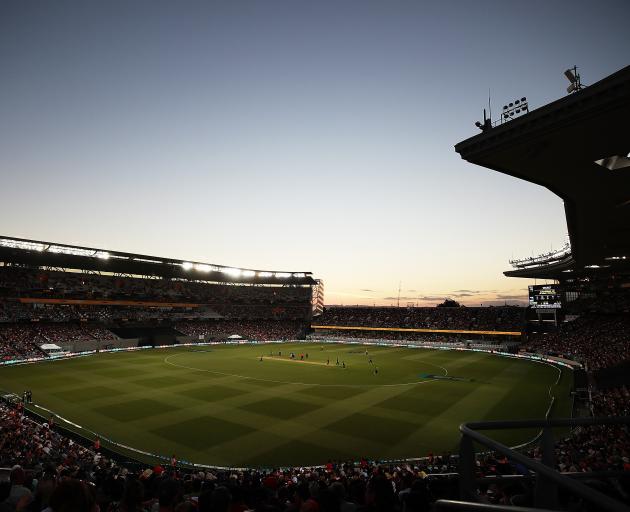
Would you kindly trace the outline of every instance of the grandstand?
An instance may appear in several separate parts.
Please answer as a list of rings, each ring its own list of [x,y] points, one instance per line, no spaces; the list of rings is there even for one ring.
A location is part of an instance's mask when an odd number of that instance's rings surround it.
[[[310,320],[312,287],[316,284],[309,272],[287,272],[244,269],[62,244],[5,237],[0,237],[0,339],[5,342],[0,357],[7,359],[23,356],[43,355],[41,345],[54,343],[66,352],[103,348],[127,348],[136,346],[225,339],[233,334],[252,340],[263,339],[272,332],[274,338],[302,338]]]
[[[457,144],[454,149],[469,162],[543,186],[559,196],[564,202],[569,239],[562,249],[536,257],[511,261],[513,268],[505,272],[505,276],[555,280],[563,289],[569,301],[585,295],[594,294],[599,298],[616,291],[624,295],[630,284],[630,202],[627,192],[630,188],[630,157],[630,141],[622,127],[630,112],[629,92],[630,84],[630,66],[582,90]]]
[[[561,249],[535,257],[513,260],[505,276],[551,280],[551,284],[530,286],[526,350],[534,353],[552,355],[580,362],[589,374],[575,373],[578,402],[574,414],[580,414],[579,391],[585,393],[583,412],[588,416],[601,417],[597,426],[584,427],[556,446],[555,456],[546,459],[547,465],[556,464],[560,471],[570,471],[628,469],[630,442],[627,424],[630,403],[627,388],[630,383],[628,368],[630,337],[630,205],[627,194],[630,189],[630,141],[622,127],[630,114],[630,67],[626,67],[610,76],[575,93],[519,117],[484,128],[482,133],[455,145],[456,151],[469,162],[546,187],[564,200],[569,239]],[[551,486],[552,495],[545,497],[541,494],[536,501],[537,505],[558,508],[559,502],[555,487]],[[626,425],[613,426],[604,423],[610,415]],[[574,459],[575,453],[589,453],[588,457],[577,463]],[[606,508],[624,508],[618,503],[607,503]],[[626,488],[627,477],[615,481]],[[593,480],[593,486],[604,485],[604,480]],[[615,466],[614,459],[623,464]]]

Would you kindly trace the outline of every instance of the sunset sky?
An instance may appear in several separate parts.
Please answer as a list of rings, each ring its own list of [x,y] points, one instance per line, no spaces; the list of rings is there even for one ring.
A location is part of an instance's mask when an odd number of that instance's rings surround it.
[[[503,277],[510,258],[528,256],[561,247],[567,234],[562,201],[546,189],[463,162],[452,146],[475,134],[490,92],[494,119],[504,103],[526,95],[532,109],[566,95],[565,69],[577,64],[585,84],[596,82],[630,63],[629,0],[575,1],[273,1],[8,1],[0,4],[0,234],[259,269],[309,271],[325,282],[327,304],[395,304],[401,282],[401,303],[437,304],[447,295],[471,305],[524,301],[528,281]]]

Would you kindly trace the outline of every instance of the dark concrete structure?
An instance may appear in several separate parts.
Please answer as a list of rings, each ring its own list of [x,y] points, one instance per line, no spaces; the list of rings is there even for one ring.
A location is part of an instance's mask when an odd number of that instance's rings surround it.
[[[630,145],[630,65],[596,83],[563,98],[514,119],[485,130],[481,133],[457,144],[455,149],[466,161],[546,187],[563,199],[572,250],[541,260],[522,263],[504,275],[516,277],[555,279],[562,281],[603,276],[630,281]]]

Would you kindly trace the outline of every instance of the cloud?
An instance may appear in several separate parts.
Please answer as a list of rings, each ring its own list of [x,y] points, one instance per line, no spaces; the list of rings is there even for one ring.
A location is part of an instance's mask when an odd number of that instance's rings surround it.
[[[459,294],[455,294],[454,297],[469,297],[477,295],[474,293],[457,293]]]
[[[367,292],[374,292],[374,290],[368,289],[360,289],[360,291]]]
[[[463,289],[465,290],[456,290],[452,293],[459,294],[467,294],[471,295],[472,294],[477,294],[482,292],[478,290],[469,290]],[[455,296],[460,296],[458,295],[457,295]]]
[[[485,301],[484,299],[483,304],[485,306],[504,306],[504,305],[506,301],[504,300],[491,300]],[[527,306],[528,302],[524,300],[510,300],[509,303],[511,305]]]
[[[516,295],[504,295],[498,294],[495,298],[502,300],[520,300],[524,301],[526,300],[526,296],[522,294]]]
[[[443,301],[445,297],[443,296],[401,296],[400,299],[402,301],[416,302],[417,301],[423,302],[424,301]],[[397,301],[399,297],[395,296],[391,296],[389,297],[385,297],[381,300],[390,301]]]

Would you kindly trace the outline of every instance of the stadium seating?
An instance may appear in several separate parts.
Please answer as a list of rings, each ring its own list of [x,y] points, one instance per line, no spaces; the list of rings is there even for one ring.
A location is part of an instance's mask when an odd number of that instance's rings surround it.
[[[316,325],[408,328],[479,330],[521,331],[525,324],[525,309],[517,307],[456,307],[452,308],[428,307],[412,307],[408,308],[388,307],[328,307],[323,314],[313,320]]]
[[[573,321],[564,323],[557,331],[545,333],[535,333],[531,335],[526,348],[531,352],[558,355],[584,363],[588,370],[595,370],[612,367],[630,359],[630,315],[626,314],[603,315],[599,314],[588,314]]]

